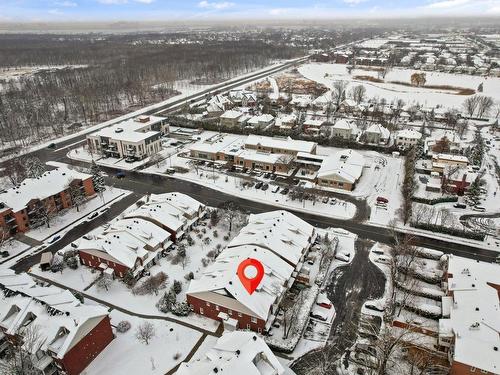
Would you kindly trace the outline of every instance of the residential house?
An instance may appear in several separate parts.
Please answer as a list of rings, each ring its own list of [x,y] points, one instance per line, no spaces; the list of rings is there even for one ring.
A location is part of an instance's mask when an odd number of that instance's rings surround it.
[[[207,104],[207,113],[208,117],[218,117],[228,110],[234,107],[233,102],[226,96],[221,94],[217,94],[210,98]]]
[[[0,227],[5,237],[11,236],[19,232],[26,232],[31,229],[45,224],[49,217],[54,215],[58,212],[73,206],[76,200],[88,199],[96,195],[91,175],[62,167],[57,169],[48,171],[38,178],[29,178],[24,180],[17,186],[6,190],[0,194]]]
[[[247,120],[246,125],[246,126],[254,128],[265,128],[273,124],[274,122],[274,118],[272,115],[268,114],[260,114],[262,115],[258,115],[254,116]]]
[[[354,122],[344,119],[339,119],[332,127],[332,136],[335,137],[342,138],[348,140],[355,140],[359,132],[358,128]]]
[[[239,111],[233,110],[228,110],[223,113],[220,117],[220,124],[221,126],[234,127],[238,125],[239,124],[239,120],[243,115],[243,113]]]
[[[322,127],[324,126],[326,122],[324,119],[321,119],[307,118],[302,125],[303,126],[303,130],[305,134],[314,135],[319,135]]]
[[[465,168],[469,165],[469,161],[467,157],[462,155],[444,154],[436,154],[432,156],[432,171],[437,172],[442,175],[445,168],[450,167]]]
[[[342,150],[333,155],[324,159],[318,172],[317,177],[317,185],[327,187],[340,189],[349,191],[353,191],[362,174],[365,162],[363,156],[357,152],[352,150]]]
[[[400,148],[404,149],[415,146],[419,141],[422,137],[421,133],[413,129],[403,129],[405,130],[401,130],[396,133],[396,145]]]
[[[288,173],[291,169],[294,158],[292,155],[284,154],[276,154],[264,151],[244,150],[236,155],[234,158],[234,165],[249,169],[255,169],[275,173]]]
[[[276,126],[283,130],[291,130],[296,127],[297,121],[297,116],[293,113],[289,114],[285,114],[278,117],[275,122],[275,126]]]
[[[373,124],[364,131],[365,139],[366,143],[379,144],[387,144],[390,139],[390,131],[386,128],[379,124]]]

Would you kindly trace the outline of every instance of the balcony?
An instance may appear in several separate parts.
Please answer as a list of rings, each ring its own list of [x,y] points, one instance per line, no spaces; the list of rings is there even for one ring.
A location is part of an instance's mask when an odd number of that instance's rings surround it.
[[[14,222],[15,222],[15,217],[13,216],[6,216],[5,218],[5,222],[8,224]]]

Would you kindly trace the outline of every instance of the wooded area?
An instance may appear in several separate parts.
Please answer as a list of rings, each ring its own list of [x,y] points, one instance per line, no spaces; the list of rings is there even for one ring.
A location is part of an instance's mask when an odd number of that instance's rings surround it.
[[[304,48],[284,44],[277,46],[257,38],[239,34],[238,38],[213,38],[213,34],[177,34],[99,35],[0,35],[0,74],[25,67],[77,65],[69,68],[47,70],[0,80],[0,147],[23,147],[42,140],[60,136],[83,126],[103,121],[138,107],[166,99],[176,94],[173,85],[175,81],[184,80],[214,83],[269,65],[273,60],[293,58],[305,54]]]

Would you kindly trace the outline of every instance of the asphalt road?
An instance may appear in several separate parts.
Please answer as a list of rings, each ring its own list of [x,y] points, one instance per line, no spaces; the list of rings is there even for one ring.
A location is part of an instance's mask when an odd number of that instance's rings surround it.
[[[44,249],[34,254],[27,255],[19,259],[11,268],[17,273],[26,272],[33,266],[39,263],[42,252],[46,252],[49,251],[53,253],[67,246],[87,233],[96,228],[105,224],[123,212],[128,207],[136,202],[141,196],[135,193],[133,193],[120,200],[112,204],[107,211],[94,219],[80,224],[72,228],[58,241]]]
[[[149,193],[181,192],[189,195],[205,204],[212,206],[217,206],[227,201],[232,201],[238,204],[241,208],[249,213],[259,213],[278,209],[277,207],[268,204],[252,201],[227,194],[190,182],[163,176],[153,175],[134,171],[128,172],[125,178],[121,179],[110,177],[106,182],[117,187],[133,191],[143,195]],[[320,228],[333,227],[342,228],[357,234],[361,237],[375,241],[390,244],[393,240],[392,234],[386,229],[362,223],[343,220],[287,209],[311,224]],[[493,261],[498,254],[497,252],[462,244],[452,244],[447,241],[416,235],[415,240],[417,245],[422,246],[452,254],[489,262]]]
[[[305,375],[309,373],[312,364],[321,364],[326,359],[332,363],[343,355],[345,351],[351,347],[357,338],[357,326],[360,318],[361,308],[365,301],[382,297],[385,289],[385,277],[378,267],[368,259],[370,249],[373,244],[365,240],[358,240],[355,245],[356,253],[350,265],[339,267],[334,272],[326,290],[327,295],[335,307],[336,313],[328,341],[325,347],[320,350],[310,352],[295,362],[292,368],[298,375]],[[336,374],[334,367],[322,366],[325,375]]]

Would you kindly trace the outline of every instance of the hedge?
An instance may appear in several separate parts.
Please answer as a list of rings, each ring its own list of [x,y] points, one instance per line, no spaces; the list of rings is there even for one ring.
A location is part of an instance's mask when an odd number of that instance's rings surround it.
[[[426,223],[411,223],[411,227],[412,226],[416,228],[430,231],[450,235],[465,238],[481,241],[485,240],[486,234],[483,232],[476,232],[466,231],[459,229],[446,227],[438,225]]]
[[[430,205],[434,205],[440,203],[454,202],[458,202],[458,197],[456,196],[446,196],[438,198],[433,199],[418,197],[413,196],[411,200],[417,203],[421,203]]]

